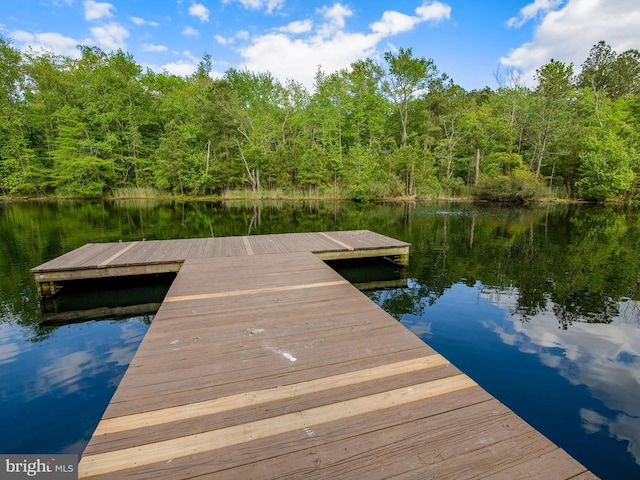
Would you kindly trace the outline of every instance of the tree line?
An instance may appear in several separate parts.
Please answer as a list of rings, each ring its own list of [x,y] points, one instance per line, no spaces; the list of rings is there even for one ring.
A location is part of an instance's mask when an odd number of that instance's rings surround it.
[[[138,188],[181,195],[215,195],[237,190],[289,192],[302,191],[312,195],[331,195],[362,200],[386,197],[423,197],[468,195],[491,200],[525,200],[549,195],[590,200],[635,199],[640,195],[640,51],[615,52],[604,40],[595,45],[576,76],[573,65],[553,60],[537,69],[534,87],[525,86],[514,71],[496,75],[499,88],[466,91],[438,69],[433,60],[414,56],[410,48],[385,53],[383,65],[371,59],[356,61],[347,69],[328,74],[318,67],[312,92],[296,81],[280,82],[270,74],[230,68],[222,78],[211,78],[212,58],[205,53],[194,74],[186,78],[142,68],[126,51],[107,53],[96,47],[80,46],[78,59],[33,51],[21,52],[0,36],[0,191],[3,195],[98,197]]]

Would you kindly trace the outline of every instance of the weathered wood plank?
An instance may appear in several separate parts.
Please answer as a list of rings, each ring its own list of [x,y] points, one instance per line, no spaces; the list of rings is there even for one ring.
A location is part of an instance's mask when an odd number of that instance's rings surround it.
[[[160,363],[156,371],[151,364],[132,364],[121,382],[122,388],[115,393],[111,403],[115,406],[127,402],[131,404],[122,406],[129,412],[136,407],[136,402],[142,402],[138,407],[143,409],[156,408],[165,408],[173,404],[182,404],[209,399],[213,390],[237,388],[250,388],[251,383],[266,383],[280,380],[276,385],[287,382],[286,378],[300,371],[306,371],[314,377],[314,369],[326,366],[327,362],[335,369],[355,357],[373,358],[378,355],[390,353],[397,349],[391,345],[401,339],[395,333],[389,332],[358,341],[357,336],[345,336],[345,342],[357,343],[351,347],[347,343],[335,345],[336,341],[316,345],[315,352],[308,352],[303,343],[281,345],[267,342],[263,347],[233,353],[200,355],[198,359],[193,359],[191,365],[188,361],[180,362],[175,367]],[[316,357],[324,352],[328,356],[325,360]],[[208,362],[200,359],[210,357]],[[259,388],[266,388],[266,384]]]
[[[426,357],[414,359],[316,379],[300,383],[257,391],[245,392],[225,397],[152,411],[104,420],[95,431],[93,435],[102,435],[115,432],[145,427],[208,415],[265,403],[292,398],[342,387],[349,386],[422,370],[430,369],[449,364],[445,358],[437,354]]]
[[[389,415],[387,419],[375,414],[352,418],[348,425],[324,425],[311,429],[313,438],[306,442],[299,433],[296,440],[302,447],[278,449],[277,443],[270,452],[285,452],[281,455],[265,457],[256,462],[245,462],[235,456],[227,460],[234,468],[222,468],[219,462],[214,469],[203,464],[199,473],[210,471],[215,479],[252,478],[278,478],[291,479],[320,478],[361,479],[416,478],[440,478],[426,474],[431,466],[450,458],[457,458],[462,453],[481,450],[489,452],[504,440],[512,442],[512,451],[518,450],[518,438],[529,429],[523,422],[515,428],[503,427],[512,414],[492,400],[467,404],[456,401],[456,397],[469,401],[472,397],[460,397],[461,392],[448,396],[413,404],[411,409],[394,409],[391,413],[402,412],[402,416]],[[481,473],[485,466],[476,463],[477,473]],[[453,405],[446,405],[445,398],[451,398]],[[282,436],[272,441],[283,442],[286,437]],[[468,478],[463,475],[456,478]],[[312,446],[312,440],[317,440]]]
[[[132,242],[127,244],[120,249],[115,253],[106,259],[98,263],[97,267],[100,268],[106,267],[110,263],[119,257],[138,244],[138,242]]]
[[[253,295],[257,294],[283,292],[293,290],[307,289],[349,284],[349,282],[345,280],[338,280],[340,281],[323,282],[307,284],[283,286],[231,291],[200,294],[196,294],[170,297],[165,298],[165,302],[181,302],[195,300],[199,300],[214,299],[224,297],[247,295]]]
[[[334,404],[310,409],[194,435],[180,437],[160,442],[99,454],[83,456],[79,469],[79,477],[82,478],[124,470],[132,465],[141,466],[210,451],[225,447],[241,444],[254,439],[259,439],[338,421],[355,416],[383,410],[477,386],[465,374],[443,379],[341,402]]]
[[[410,408],[398,408],[390,410],[382,410],[354,417],[345,424],[327,423],[261,439],[253,439],[249,442],[183,458],[175,458],[171,462],[136,468],[127,471],[127,478],[142,478],[151,475],[155,478],[174,478],[179,476],[206,475],[212,478],[281,478],[285,471],[295,478],[302,472],[308,474],[317,470],[322,474],[325,468],[335,462],[348,470],[350,457],[355,456],[355,449],[369,449],[369,442],[376,437],[384,442],[396,445],[396,452],[402,452],[403,442],[413,438],[423,449],[438,439],[445,439],[439,448],[429,449],[436,452],[452,440],[447,427],[465,438],[469,436],[467,425],[478,423],[478,429],[482,431],[485,427],[484,422],[475,422],[469,407],[489,402],[487,407],[493,411],[498,403],[477,386],[410,404]],[[379,469],[383,464],[372,455],[362,460],[371,469]],[[325,474],[323,478],[343,478],[338,475]],[[448,412],[458,412],[453,418],[444,414]],[[414,454],[397,456],[400,461]],[[99,478],[118,478],[107,475]],[[240,470],[230,470],[239,466]],[[181,470],[190,474],[180,474]],[[428,435],[425,439],[419,435]],[[250,472],[246,477],[243,472]],[[369,478],[365,475],[358,478]]]
[[[270,402],[245,405],[239,405],[235,408],[221,412],[204,413],[198,417],[178,419],[172,422],[140,427],[135,429],[113,432],[93,439],[91,453],[98,453],[111,450],[114,445],[121,448],[137,446],[142,436],[146,442],[164,441],[185,434],[196,434],[207,431],[219,429],[231,425],[237,425],[282,415],[297,411],[333,404],[361,397],[402,388],[409,388],[416,384],[447,378],[460,373],[452,365],[446,365],[426,370],[406,373],[342,386],[338,388],[312,391],[299,396],[281,398]],[[288,388],[286,384],[278,387],[270,387],[266,390]]]

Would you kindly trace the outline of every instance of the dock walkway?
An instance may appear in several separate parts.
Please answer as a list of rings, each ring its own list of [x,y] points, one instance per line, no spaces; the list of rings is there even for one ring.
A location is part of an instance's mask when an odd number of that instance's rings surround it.
[[[32,269],[39,294],[48,295],[55,293],[62,282],[96,278],[102,278],[178,272],[185,260],[192,258],[213,258],[235,256],[250,256],[279,253],[310,252],[323,260],[333,260],[375,257],[386,257],[401,265],[408,265],[409,244],[377,233],[365,230],[324,232],[205,238],[103,243],[89,243]]]
[[[238,256],[184,259],[178,274],[81,458],[79,478],[126,479],[300,479],[307,478],[346,479],[448,479],[499,478],[596,479],[587,469],[504,406],[311,253],[306,251],[248,255],[246,250]],[[251,249],[261,243],[251,238]]]

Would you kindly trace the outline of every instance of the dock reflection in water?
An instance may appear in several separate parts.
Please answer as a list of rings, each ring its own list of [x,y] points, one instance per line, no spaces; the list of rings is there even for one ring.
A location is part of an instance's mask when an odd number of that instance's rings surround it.
[[[69,323],[103,319],[120,319],[138,316],[147,316],[154,315],[160,306],[175,276],[172,274],[139,277],[123,278],[107,280],[85,280],[81,282],[68,282],[58,296],[42,298],[42,327],[57,326]]]

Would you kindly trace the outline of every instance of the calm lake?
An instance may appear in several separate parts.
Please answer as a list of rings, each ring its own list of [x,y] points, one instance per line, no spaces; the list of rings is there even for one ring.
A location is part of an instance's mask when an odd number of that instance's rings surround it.
[[[145,283],[86,284],[41,304],[29,268],[90,242],[141,240],[357,229],[368,229],[412,243],[406,285],[366,291],[368,296],[510,408],[603,479],[640,479],[640,211],[602,207],[552,206],[524,208],[442,204],[379,204],[362,206],[349,203],[313,202],[252,204],[123,202],[33,202],[0,204],[0,453],[81,453],[150,324],[172,278],[159,277]],[[338,270],[354,282],[385,268],[350,265]]]

